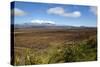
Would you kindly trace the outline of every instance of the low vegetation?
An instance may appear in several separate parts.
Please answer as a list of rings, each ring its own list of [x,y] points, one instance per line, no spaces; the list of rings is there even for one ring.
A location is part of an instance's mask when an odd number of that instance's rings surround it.
[[[15,46],[14,53],[15,51],[14,58],[14,65],[28,65],[33,64],[31,65],[36,64],[43,64],[60,63],[73,62],[88,61],[92,61],[97,60],[97,41],[96,30],[74,30],[73,32],[73,30],[56,32],[49,30],[51,31],[38,31],[26,33],[15,33]]]

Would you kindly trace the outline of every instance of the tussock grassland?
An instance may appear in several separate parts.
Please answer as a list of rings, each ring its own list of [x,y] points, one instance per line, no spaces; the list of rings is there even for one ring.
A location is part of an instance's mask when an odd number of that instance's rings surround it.
[[[26,30],[23,29],[19,30],[21,29],[16,30],[15,28],[14,37],[14,65],[23,65],[38,64],[42,64],[59,63],[73,62],[88,61],[93,61],[97,60],[97,33],[96,29],[74,29],[76,30],[68,29],[70,30],[63,29],[59,30],[61,29],[55,29],[57,30],[52,29],[48,30],[44,29],[34,30],[36,29]]]

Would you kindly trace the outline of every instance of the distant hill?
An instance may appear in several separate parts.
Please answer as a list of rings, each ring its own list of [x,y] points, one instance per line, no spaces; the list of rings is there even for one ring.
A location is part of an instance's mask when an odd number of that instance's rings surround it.
[[[43,24],[35,23],[26,23],[22,24],[15,24],[11,26],[15,26],[13,27],[17,29],[22,28],[38,28],[45,29],[43,28],[48,29],[80,29],[91,28],[95,28],[97,27],[92,27],[80,26],[72,26],[64,25],[60,26],[55,24],[47,23],[41,23]]]

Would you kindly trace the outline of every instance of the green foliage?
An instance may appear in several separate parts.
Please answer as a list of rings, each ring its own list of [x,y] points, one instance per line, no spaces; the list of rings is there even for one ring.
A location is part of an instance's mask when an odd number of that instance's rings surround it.
[[[80,42],[79,44],[75,44],[71,45],[67,48],[66,49],[64,56],[65,54],[65,62],[70,62],[83,61],[92,61],[97,59],[97,45],[96,38],[89,38],[88,40]]]

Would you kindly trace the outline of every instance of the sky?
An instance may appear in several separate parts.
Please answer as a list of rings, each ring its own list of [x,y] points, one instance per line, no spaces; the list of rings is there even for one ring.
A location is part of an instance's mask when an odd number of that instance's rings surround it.
[[[15,1],[17,2],[11,2],[15,5],[11,8],[12,13],[11,14],[12,17],[14,17],[14,24],[18,24],[31,23],[38,23],[40,24],[45,23],[49,23],[58,25],[62,25],[77,26],[83,26],[96,27],[97,25],[97,7],[95,6],[87,6],[79,5],[63,4],[56,4],[44,3],[28,2],[21,2]]]

